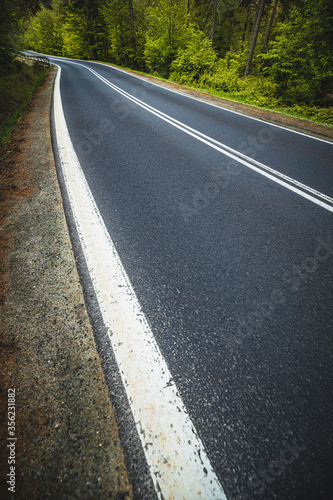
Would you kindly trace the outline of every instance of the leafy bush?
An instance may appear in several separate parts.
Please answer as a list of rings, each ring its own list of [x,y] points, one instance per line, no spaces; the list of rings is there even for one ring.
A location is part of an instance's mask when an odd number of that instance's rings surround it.
[[[215,66],[213,71],[211,72],[206,71],[202,76],[200,82],[202,86],[225,92],[239,92],[242,87],[243,82],[242,81],[237,74],[234,68],[230,68],[230,65],[228,64],[228,60],[225,58],[218,61]]]
[[[216,55],[208,38],[201,32],[190,26],[187,30],[186,36],[187,44],[185,48],[178,50],[176,59],[172,62],[170,79],[179,83],[197,83],[202,75],[205,73],[210,73],[213,69],[216,59]]]
[[[275,82],[271,79],[267,77],[249,75],[243,83],[242,88],[240,92],[240,96],[244,96],[248,102],[257,106],[271,108],[275,107],[279,105],[279,100],[275,96],[276,90],[276,86]]]
[[[313,106],[314,107],[310,107],[305,105],[302,106],[298,105],[294,105],[287,108],[286,111],[295,115],[321,123],[333,126],[333,107],[322,108]]]
[[[288,21],[279,25],[277,37],[270,43],[270,49],[268,53],[260,56],[265,64],[265,74],[273,78],[276,83],[276,94],[285,104],[292,104],[296,102],[311,104],[321,104],[323,100],[333,89],[333,4],[327,0],[318,0],[314,3],[309,0],[305,0],[303,9],[293,9]]]
[[[273,80],[267,77],[250,75],[245,81],[239,74],[240,60],[235,54],[228,53],[223,60],[222,58],[216,63],[212,72],[206,71],[201,77],[199,83],[202,88],[211,89],[229,94],[242,99],[249,103],[260,106],[271,107],[278,104],[278,100],[274,98],[276,86]]]
[[[145,63],[148,68],[155,73],[164,77],[169,77],[169,69],[172,61],[175,55],[174,51],[165,38],[155,38],[147,37],[144,52]]]

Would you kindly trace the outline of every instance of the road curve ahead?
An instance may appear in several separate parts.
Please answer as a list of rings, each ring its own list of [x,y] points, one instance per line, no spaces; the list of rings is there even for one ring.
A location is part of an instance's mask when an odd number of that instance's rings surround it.
[[[333,241],[333,148],[332,144],[193,99],[146,81],[124,71],[102,64],[51,58],[59,67],[54,96],[53,125],[61,173],[99,309],[126,393],[135,431],[145,455],[126,450],[133,463],[145,460],[151,477],[151,488],[133,475],[138,498],[271,499],[332,499],[332,362],[333,298],[332,287]]]

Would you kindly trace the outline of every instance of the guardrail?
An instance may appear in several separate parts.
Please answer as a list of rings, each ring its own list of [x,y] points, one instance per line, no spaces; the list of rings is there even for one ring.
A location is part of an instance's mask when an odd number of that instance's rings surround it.
[[[51,64],[49,58],[45,56],[41,56],[37,55],[27,54],[23,52],[19,52],[18,56],[21,57],[36,61],[48,67],[50,67]]]

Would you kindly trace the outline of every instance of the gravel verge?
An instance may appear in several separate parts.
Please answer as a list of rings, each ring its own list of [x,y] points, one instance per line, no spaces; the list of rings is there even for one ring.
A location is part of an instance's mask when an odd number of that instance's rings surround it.
[[[32,102],[29,110],[11,144],[1,160],[0,173],[0,356],[1,383],[0,388],[0,499],[33,499],[133,499],[133,489],[128,477],[113,408],[109,396],[113,391],[120,393],[114,361],[112,374],[106,373],[107,385],[101,364],[113,357],[105,342],[97,339],[97,346],[89,319],[69,235],[53,157],[50,134],[50,106],[56,69],[52,69]],[[151,77],[142,77],[208,102],[329,140],[333,140],[332,129],[233,103],[167,82],[160,82]],[[126,424],[126,403],[122,404],[114,397],[123,441],[129,464],[128,449],[136,456],[143,452],[128,429],[135,427]],[[15,443],[13,456],[8,446],[8,389],[15,389]],[[7,459],[14,458],[15,476],[15,494],[9,493],[7,483],[10,466]],[[131,463],[133,485],[138,477],[148,484],[150,473]],[[151,491],[150,483],[144,491]],[[152,493],[140,497],[154,497]]]
[[[0,431],[0,498],[31,499],[45,498],[64,499],[133,499],[132,487],[129,482],[115,418],[85,303],[67,228],[51,145],[49,115],[53,86],[56,70],[52,69],[31,103],[30,108],[1,164],[0,173],[0,333],[1,350],[0,359],[1,381],[0,400],[1,408]],[[15,389],[15,445],[10,452],[8,437],[8,389]],[[9,458],[14,458],[15,494],[8,491]]]
[[[137,76],[142,79],[188,96],[228,110],[238,113],[282,127],[315,137],[326,141],[333,142],[333,127],[322,124],[318,124],[305,118],[298,118],[290,116],[279,111],[270,110],[251,105],[241,103],[221,97],[215,96],[203,90],[198,90],[194,89],[149,75],[139,74],[133,70],[121,68],[121,70]]]

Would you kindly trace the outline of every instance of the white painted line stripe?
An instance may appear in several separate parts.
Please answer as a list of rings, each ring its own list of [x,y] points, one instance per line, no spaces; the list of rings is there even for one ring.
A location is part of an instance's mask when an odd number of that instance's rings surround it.
[[[113,84],[93,70],[89,68],[85,68],[92,72],[105,83],[121,94],[139,105],[142,105],[145,109],[149,110],[153,113],[165,117],[168,122],[172,122],[180,126],[182,130],[185,129],[196,135],[198,135],[207,141],[213,143],[239,157],[269,172],[273,175],[282,179],[316,196],[328,202],[333,204],[333,198],[330,197],[286,175],[279,172],[256,160],[251,158],[236,150],[196,130],[166,114],[151,106],[135,97]]]
[[[63,174],[75,221],[85,257],[105,324],[107,328],[130,404],[158,497],[166,499],[214,499],[227,500],[225,495],[207,456],[202,443],[189,417],[167,366],[141,308],[88,186],[70,138],[63,112],[60,89],[61,68],[59,68],[54,91],[54,111],[56,134]]]
[[[333,146],[333,141],[326,140],[291,128],[289,128],[243,113],[209,102],[203,98],[191,96],[186,93],[186,88],[183,92],[175,90],[158,83],[153,82],[140,75],[134,74],[109,64],[101,62],[91,61],[86,61],[91,64],[100,65],[107,68],[111,68],[128,76],[129,75],[148,84],[162,88],[169,92],[177,94],[193,100],[201,102],[218,109],[222,109],[226,112],[250,119],[267,125],[273,127],[281,129],[294,134],[300,135],[313,140],[320,141]],[[66,61],[76,63],[72,60],[67,58],[48,56],[53,59],[68,60]],[[230,104],[239,104],[238,102],[230,100]],[[169,81],[165,81],[166,84],[170,83],[172,84],[175,82]],[[268,112],[274,112],[274,110],[267,109]],[[190,91],[196,89],[187,89]],[[215,97],[209,95],[207,97]],[[253,107],[256,109],[261,109],[259,108]]]
[[[211,138],[147,104],[118,87],[98,73],[92,69],[80,63],[71,63],[83,67],[92,73],[104,83],[123,96],[159,118],[214,149],[240,163],[263,176],[268,178],[278,184],[329,211],[333,213],[333,198],[318,191],[267,166]]]
[[[208,105],[242,117],[248,118],[270,126],[284,130],[311,139],[323,142],[328,144],[333,145],[332,141],[327,140],[290,128],[285,127],[244,113],[227,108],[222,105],[220,106],[216,104],[209,102],[203,98],[191,96],[186,93],[186,89],[184,89],[184,92],[178,91],[162,85],[151,81],[142,76],[130,73],[120,68],[102,62],[88,61],[87,62],[94,64],[103,66],[108,67],[125,74],[131,76],[147,83],[164,89],[168,91],[185,97],[197,101],[202,102]],[[231,104],[242,104],[235,101],[229,100]],[[166,81],[161,83],[174,84],[174,82],[170,81]],[[274,110],[267,109],[268,112],[274,112]],[[208,94],[207,93],[207,97],[215,97]],[[199,89],[187,89],[190,91]],[[255,106],[254,105],[254,109],[260,109]],[[198,90],[204,94],[205,90],[202,91]],[[265,110],[265,108],[260,108]]]

